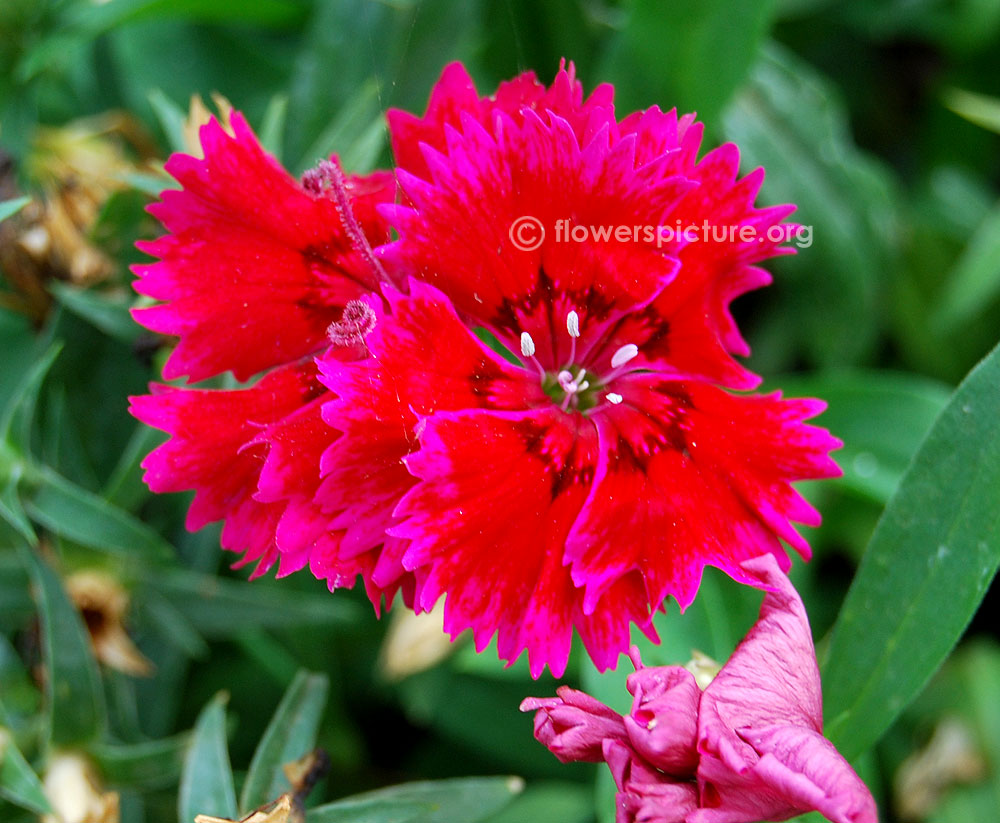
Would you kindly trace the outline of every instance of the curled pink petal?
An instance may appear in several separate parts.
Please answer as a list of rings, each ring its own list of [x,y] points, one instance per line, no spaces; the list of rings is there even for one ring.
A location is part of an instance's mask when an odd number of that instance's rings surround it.
[[[629,739],[635,750],[655,766],[668,774],[690,775],[697,766],[697,754],[696,750],[698,709],[701,692],[693,675],[681,666],[639,668],[628,679],[628,690],[634,697],[632,712],[623,720]]]
[[[557,689],[558,698],[525,698],[520,707],[521,711],[535,711],[534,730],[536,739],[548,748],[561,762],[599,762],[603,761],[602,746],[606,739],[625,739],[625,730],[619,714],[587,694],[564,686]]]
[[[818,674],[808,621],[801,600],[771,554],[742,563],[742,571],[768,589],[756,624],[703,694],[699,690],[692,674],[677,666],[644,667],[634,646],[630,654],[637,669],[627,682],[634,699],[630,714],[622,719],[601,704],[602,718],[615,731],[604,738],[600,751],[618,787],[616,814],[617,823],[756,823],[785,820],[815,809],[834,823],[878,823],[877,807],[867,787],[821,731],[822,709]],[[533,699],[521,706],[549,713],[564,701]],[[593,755],[601,725],[590,722],[586,754]],[[573,693],[577,705],[591,705],[577,693]],[[618,720],[625,727],[624,739],[618,731]]]

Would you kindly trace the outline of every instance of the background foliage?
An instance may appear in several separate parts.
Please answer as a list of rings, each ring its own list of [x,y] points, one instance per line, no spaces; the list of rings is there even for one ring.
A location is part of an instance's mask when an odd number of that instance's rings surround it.
[[[994,624],[974,618],[1000,560],[1000,355],[987,356],[1000,328],[1000,0],[854,0],[679,0],[670,4],[600,0],[242,0],[6,0],[0,8],[0,730],[0,816],[17,823],[49,808],[40,782],[65,752],[83,753],[102,789],[119,791],[122,821],[190,820],[197,811],[235,818],[290,788],[279,767],[319,743],[331,758],[327,778],[312,792],[309,821],[611,821],[613,785],[592,767],[561,765],[530,738],[532,721],[515,710],[526,694],[551,694],[557,684],[462,645],[439,649],[432,624],[417,644],[401,624],[394,644],[358,592],[329,593],[308,576],[250,582],[217,551],[218,530],[184,531],[185,496],[152,497],[141,484],[138,462],[159,438],[126,415],[126,398],[157,377],[164,344],[132,325],[128,265],[142,257],[131,244],[158,231],[142,209],[163,186],[161,159],[184,146],[190,95],[220,92],[247,114],[269,148],[297,173],[336,149],[353,171],[389,162],[382,113],[389,105],[420,111],[444,63],[463,59],[483,90],[529,67],[548,82],[563,56],[574,60],[585,87],[613,80],[622,111],[654,104],[700,112],[711,143],[732,139],[741,147],[745,170],[766,165],[765,203],[796,201],[799,222],[813,226],[814,245],[774,264],[775,286],[739,301],[737,315],[755,351],[750,364],[776,387],[829,400],[823,423],[844,440],[841,479],[807,491],[826,516],[813,541],[816,557],[793,572],[810,612],[822,659],[828,732],[868,779],[886,820],[992,820],[1000,794],[1000,646]],[[664,645],[643,650],[648,663],[685,662],[694,648],[724,660],[752,622],[761,597],[709,572],[697,602],[682,618],[672,608],[658,620]],[[79,593],[92,573],[122,596],[132,675],[95,660],[95,645],[118,621]],[[623,709],[625,670],[599,676],[581,653],[565,678]],[[528,786],[502,777],[410,785],[329,805],[332,800],[386,785],[469,775],[521,775]]]

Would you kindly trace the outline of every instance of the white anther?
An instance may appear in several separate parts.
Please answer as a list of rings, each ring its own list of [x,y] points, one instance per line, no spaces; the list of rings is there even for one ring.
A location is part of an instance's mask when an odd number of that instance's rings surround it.
[[[567,315],[566,322],[569,335],[574,338],[580,338],[579,316],[575,310],[571,310]]]
[[[531,336],[528,332],[522,332],[520,339],[520,347],[523,356],[528,357],[534,356],[536,350],[535,345]]]
[[[621,394],[611,392],[606,395],[606,399],[611,403],[615,405],[619,404],[624,400]]]
[[[633,359],[638,355],[638,347],[634,344],[626,344],[618,349],[612,357],[611,362],[612,368],[618,368],[624,365]]]

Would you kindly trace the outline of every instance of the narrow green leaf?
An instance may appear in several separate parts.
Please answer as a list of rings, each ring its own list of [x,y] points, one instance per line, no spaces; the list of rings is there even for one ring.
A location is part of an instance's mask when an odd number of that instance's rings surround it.
[[[977,609],[1000,562],[1000,397],[1000,347],[996,348],[962,383],[932,428],[902,480],[877,527],[835,625],[824,676],[828,736],[850,760],[868,749],[919,691],[949,653]]]
[[[265,149],[276,157],[281,159],[283,150],[283,135],[287,117],[289,99],[286,94],[279,94],[272,97],[264,114],[259,131],[259,138],[262,145]]]
[[[0,306],[0,348],[4,357],[4,368],[0,370],[0,409],[5,409],[21,384],[24,376],[30,369],[35,359],[34,355],[38,342],[35,331],[27,317]]]
[[[30,195],[0,202],[0,222],[7,219],[15,214],[32,201]]]
[[[949,109],[967,120],[988,130],[1000,133],[1000,99],[956,88],[945,90],[943,97],[944,103]]]
[[[1000,292],[1000,206],[996,206],[984,219],[973,235],[954,268],[943,280],[946,286],[939,309],[932,319],[934,326],[944,332],[956,331],[965,323],[990,306]]]
[[[363,135],[368,124],[381,117],[380,107],[378,101],[378,88],[375,81],[371,80],[360,87],[350,100],[345,104],[308,149],[298,163],[299,171],[314,167],[318,161],[326,159],[333,153],[342,150],[344,146],[351,145]]]
[[[30,443],[30,427],[36,402],[44,380],[62,349],[62,342],[51,345],[44,355],[37,359],[26,372],[12,393],[0,417],[0,442],[7,442],[19,449],[21,453],[27,454]]]
[[[127,511],[132,511],[151,494],[142,479],[143,472],[141,464],[145,457],[156,447],[165,441],[167,436],[162,432],[139,422],[135,427],[130,437],[102,491],[102,496],[109,504]]]
[[[329,682],[325,675],[312,673],[303,670],[298,673],[286,692],[270,722],[254,754],[241,792],[240,807],[244,814],[292,789],[282,769],[284,764],[297,760],[313,749],[326,702]]]
[[[178,805],[178,823],[192,823],[196,815],[201,814],[233,819],[238,819],[235,791],[227,747],[225,706],[228,701],[228,693],[219,693],[202,709],[195,726],[194,735],[184,761],[181,777]]]
[[[4,635],[0,633],[0,697],[0,726],[6,726],[16,731],[21,731],[26,723],[33,723],[38,713],[41,700],[39,693],[24,664],[10,642]],[[0,594],[4,595],[5,613],[7,604],[6,592],[0,586]],[[26,580],[22,581],[22,589],[27,596],[28,585]],[[29,598],[28,608],[34,608]],[[6,625],[15,625],[13,621]]]
[[[183,152],[187,150],[185,139],[184,124],[188,114],[173,101],[169,99],[161,89],[153,89],[148,93],[147,98],[154,112],[167,139],[168,147],[171,152]]]
[[[0,797],[20,807],[39,814],[51,813],[51,808],[44,794],[41,782],[15,744],[9,732],[0,726]]]
[[[131,515],[110,504],[102,498],[72,483],[44,466],[38,473],[34,487],[24,495],[25,509],[34,520],[59,535],[95,549],[124,557],[144,559],[148,561],[170,560],[174,555],[173,549],[153,530]]]
[[[190,658],[203,658],[208,656],[209,652],[208,644],[191,624],[186,615],[158,592],[144,589],[142,597],[144,616],[151,626],[161,637]]]
[[[123,296],[113,297],[103,296],[91,290],[78,288],[58,281],[52,281],[48,287],[57,300],[70,311],[84,319],[106,334],[130,345],[142,331],[131,317],[130,310],[133,300]]]
[[[96,738],[105,726],[105,706],[97,664],[92,652],[89,636],[79,613],[70,600],[58,576],[36,552],[27,548],[20,550],[30,576],[41,623],[44,661],[46,669],[46,704],[51,727],[50,738],[55,745],[79,744]]]
[[[177,188],[177,182],[166,174],[146,173],[130,173],[121,177],[122,181],[139,191],[158,199],[164,190]]]
[[[309,823],[430,823],[475,823],[500,810],[523,790],[524,784],[519,777],[495,777],[491,778],[465,778],[407,783],[355,796],[309,810]]]
[[[38,539],[21,503],[18,488],[26,466],[4,441],[0,441],[0,517],[19,533],[31,547],[37,545]]]
[[[87,749],[104,778],[113,784],[131,787],[157,788],[176,784],[181,773],[185,753],[191,745],[191,734],[180,734],[172,737],[129,744],[118,744],[102,743],[92,745]]]
[[[379,157],[386,144],[387,136],[387,130],[382,116],[375,117],[359,136],[340,153],[341,164],[346,171],[359,174],[371,172],[378,162]]]
[[[357,613],[356,604],[324,594],[308,594],[262,580],[249,583],[176,569],[151,572],[144,583],[159,593],[181,611],[196,630],[209,639],[227,637],[251,627],[273,628],[349,622]]]
[[[489,817],[487,823],[524,823],[524,821],[545,821],[545,823],[589,823],[593,819],[594,793],[592,788],[584,784],[561,781],[533,783],[520,796],[499,812]]]

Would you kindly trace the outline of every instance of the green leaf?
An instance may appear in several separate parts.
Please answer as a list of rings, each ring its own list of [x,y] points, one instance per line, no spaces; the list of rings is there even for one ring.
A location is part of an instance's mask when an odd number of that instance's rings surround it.
[[[70,311],[84,319],[109,336],[128,344],[132,344],[142,331],[132,318],[130,312],[133,302],[130,298],[121,296],[114,297],[101,295],[92,290],[83,289],[53,280],[48,287],[57,300]]]
[[[589,786],[563,781],[550,781],[529,785],[524,792],[500,812],[489,817],[487,823],[524,823],[524,821],[545,821],[545,823],[589,823],[593,818],[593,790]]]
[[[1000,99],[955,88],[945,90],[943,97],[946,107],[960,116],[973,123],[991,131],[1000,133]]]
[[[170,99],[159,89],[153,89],[147,95],[148,101],[154,112],[167,139],[168,147],[171,152],[187,152],[184,124],[188,114],[180,106]]]
[[[19,533],[31,547],[37,545],[38,539],[24,509],[19,496],[19,486],[26,467],[23,462],[4,441],[0,440],[0,517]]]
[[[87,749],[103,777],[111,783],[131,787],[157,788],[174,785],[180,776],[185,754],[191,744],[191,734],[182,734],[167,738],[127,744],[102,743],[92,745]]]
[[[36,335],[29,318],[0,307],[0,349],[4,354],[4,368],[0,370],[0,408],[6,408],[20,386],[24,377],[34,362],[37,343]]]
[[[283,143],[283,134],[287,119],[289,97],[285,94],[277,94],[270,100],[259,129],[259,138],[262,145],[265,149],[279,159],[282,157]]]
[[[154,198],[159,198],[163,191],[169,189],[174,189],[178,186],[175,180],[166,174],[150,173],[132,173],[124,175],[121,179],[133,188]]]
[[[494,777],[490,778],[465,778],[407,783],[352,797],[312,809],[308,813],[309,823],[437,823],[475,823],[500,810],[523,790],[523,780],[515,777]]]
[[[180,784],[178,807],[178,823],[191,823],[198,814],[234,819],[238,818],[235,792],[227,747],[225,706],[228,701],[228,693],[219,693],[202,709],[195,726],[194,735],[184,761]]]
[[[141,464],[145,457],[155,448],[165,442],[167,436],[162,432],[139,422],[134,428],[130,438],[103,488],[101,496],[111,505],[127,511],[132,511],[152,494],[142,480],[143,470]]]
[[[7,726],[19,732],[25,724],[34,722],[40,705],[40,695],[25,666],[10,642],[4,635],[0,633],[0,694],[2,698],[0,705],[0,726]],[[33,608],[28,591],[27,581],[23,580],[22,585],[23,596],[28,600],[29,614]],[[0,595],[4,595],[4,613],[8,613],[9,605],[8,592],[4,591],[4,586],[0,585]],[[12,619],[7,625],[16,625]]]
[[[742,82],[756,58],[761,43],[769,28],[776,4],[773,0],[682,0],[672,3],[668,13],[658,0],[632,0],[625,24],[607,57],[604,75],[618,86],[619,104],[628,110],[656,103],[666,110],[676,106],[679,111],[697,111],[710,130],[716,128],[719,113]]]
[[[330,680],[324,675],[311,673],[303,670],[298,673],[286,692],[267,728],[253,756],[241,794],[240,807],[244,814],[290,790],[290,785],[282,770],[284,764],[297,760],[313,749],[326,701]]]
[[[824,674],[827,734],[849,760],[867,750],[888,727],[906,704],[916,695],[955,645],[980,603],[1000,562],[1000,495],[1000,347],[970,373],[933,426],[880,520],[834,627]]]
[[[102,498],[72,483],[44,466],[37,474],[33,487],[24,496],[25,509],[34,520],[59,535],[92,548],[126,558],[142,559],[152,562],[168,560],[174,556],[174,550],[156,532],[131,515],[110,504]]]
[[[376,166],[378,159],[386,144],[387,131],[383,118],[379,116],[372,120],[360,135],[348,145],[340,154],[340,159],[343,167],[346,171],[360,174],[371,172]]]
[[[32,201],[30,195],[0,202],[0,222],[14,215]]]
[[[783,273],[781,289],[770,300],[765,321],[771,323],[777,357],[803,349],[816,364],[841,366],[862,361],[877,341],[878,295],[897,253],[891,179],[883,168],[853,146],[846,114],[832,85],[793,55],[771,43],[753,69],[751,78],[723,115],[725,136],[739,146],[744,172],[763,165],[767,173],[762,200],[773,203],[792,202],[798,207],[791,220],[814,229],[807,248],[805,235],[791,245],[800,247],[796,256],[780,261]]]
[[[943,280],[946,285],[939,308],[931,320],[935,328],[945,332],[958,331],[963,324],[989,307],[1000,292],[1000,206],[996,206],[985,218],[975,232],[952,270]]]
[[[144,618],[148,621],[152,629],[172,646],[192,658],[206,658],[209,654],[209,648],[207,643],[192,625],[183,612],[176,608],[171,602],[156,591],[144,590],[142,598]]]
[[[30,428],[34,415],[34,410],[40,390],[62,347],[61,341],[50,346],[43,356],[37,359],[25,373],[10,396],[0,416],[0,442],[8,442],[26,455],[30,445]]]
[[[250,583],[176,569],[150,571],[144,583],[159,593],[184,615],[195,629],[209,639],[230,637],[237,632],[253,627],[268,628],[291,627],[314,624],[343,624],[351,621],[358,613],[356,605],[341,598],[331,598],[328,593],[314,594],[304,593],[284,584],[260,580]]]
[[[300,171],[313,167],[321,160],[329,158],[331,154],[342,151],[345,146],[352,146],[365,136],[372,123],[378,122],[381,127],[382,114],[379,103],[377,82],[370,80],[359,87],[356,93],[340,110],[306,151],[299,162],[298,167]],[[353,168],[345,165],[349,169]]]
[[[20,807],[39,814],[47,814],[51,812],[51,808],[44,794],[41,782],[15,744],[9,732],[0,726],[0,797]]]
[[[882,505],[888,501],[925,435],[947,402],[950,392],[945,384],[915,375],[883,371],[851,371],[813,377],[797,377],[781,378],[774,381],[787,395],[819,397],[828,403],[828,409],[816,422],[844,441],[844,447],[833,455],[844,472],[843,477],[833,481]]]
[[[45,689],[48,714],[51,725],[50,739],[53,744],[67,746],[92,740],[100,734],[105,724],[105,707],[98,667],[92,652],[89,635],[77,610],[69,598],[58,576],[36,552],[27,548],[20,550],[30,576],[41,623],[43,651],[46,673]]]

